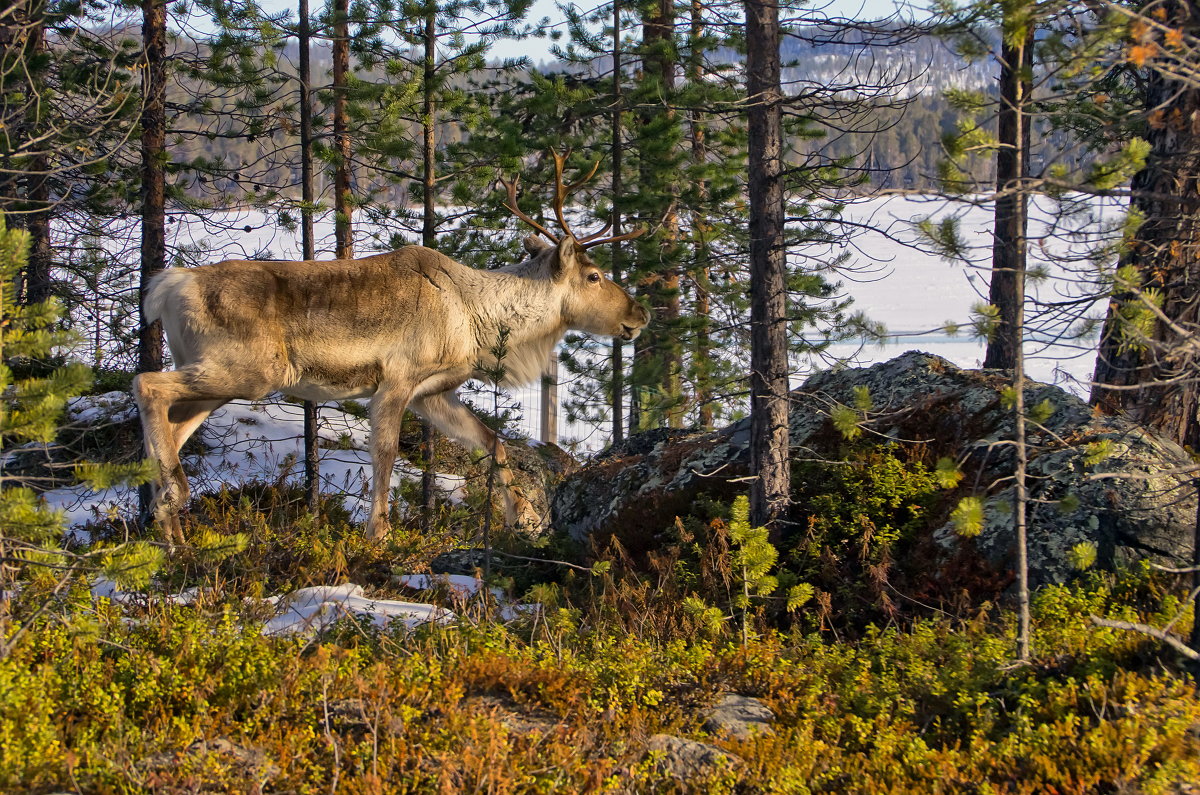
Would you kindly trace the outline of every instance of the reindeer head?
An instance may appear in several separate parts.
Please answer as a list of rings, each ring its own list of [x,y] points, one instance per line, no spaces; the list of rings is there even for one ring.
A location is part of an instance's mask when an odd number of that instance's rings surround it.
[[[525,250],[534,258],[545,258],[551,280],[563,288],[563,316],[569,328],[594,334],[620,337],[626,340],[633,340],[650,321],[650,313],[598,268],[587,254],[587,249],[601,245],[634,238],[644,233],[644,228],[616,236],[604,237],[611,225],[590,236],[579,238],[572,233],[565,218],[564,203],[570,194],[592,178],[599,166],[599,160],[586,177],[569,185],[563,182],[563,171],[567,155],[554,154],[556,177],[555,214],[564,233],[561,238],[553,234],[537,221],[519,209],[516,193],[519,178],[515,177],[511,182],[501,179],[508,192],[508,209],[548,240],[543,240],[534,235],[524,239]]]
[[[563,303],[563,318],[569,328],[599,335],[620,337],[626,340],[634,340],[650,320],[649,312],[597,267],[587,254],[585,248],[570,234],[554,245],[535,236],[527,237],[523,245],[533,259],[542,259],[545,265],[542,269],[560,289]]]

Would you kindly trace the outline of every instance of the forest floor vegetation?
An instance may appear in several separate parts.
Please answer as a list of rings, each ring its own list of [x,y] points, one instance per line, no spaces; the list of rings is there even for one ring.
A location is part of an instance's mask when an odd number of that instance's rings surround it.
[[[94,596],[83,573],[55,593],[31,580],[10,597],[9,616],[27,622],[25,634],[0,663],[0,790],[7,792],[914,792],[1186,792],[1200,777],[1200,706],[1192,673],[1152,638],[1091,625],[1092,615],[1162,626],[1180,613],[1177,583],[1147,567],[1115,574],[1089,571],[1067,585],[1045,587],[1035,595],[1033,664],[1013,664],[1015,621],[1005,606],[987,603],[947,610],[907,605],[882,623],[876,613],[841,621],[822,612],[818,599],[792,613],[722,603],[717,569],[735,573],[728,544],[698,563],[678,554],[656,572],[613,553],[582,569],[496,556],[490,583],[537,608],[505,622],[487,589],[469,598],[447,589],[439,596],[459,620],[411,629],[349,617],[314,635],[265,636],[260,596],[315,584],[359,583],[377,598],[413,598],[394,575],[422,571],[441,554],[470,545],[474,528],[466,509],[442,515],[435,533],[401,528],[386,545],[372,545],[332,506],[320,521],[305,517],[297,491],[262,485],[202,498],[193,507],[192,532],[247,537],[245,550],[221,560],[183,551],[161,569],[145,598],[119,603]],[[774,715],[768,729],[741,737],[706,729],[706,716],[725,693],[754,697]],[[708,764],[681,774],[663,737],[702,742],[721,751]],[[516,538],[500,538],[496,550],[528,557],[584,559],[570,548],[536,549]],[[189,587],[200,595],[188,606],[153,596]],[[714,606],[708,610],[681,609],[685,593]],[[1188,613],[1174,628],[1187,632]]]

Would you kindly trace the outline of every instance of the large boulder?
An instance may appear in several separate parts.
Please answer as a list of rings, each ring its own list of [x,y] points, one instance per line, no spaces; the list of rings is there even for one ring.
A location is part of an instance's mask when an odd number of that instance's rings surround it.
[[[943,494],[943,510],[930,512],[936,523],[925,530],[938,554],[947,560],[969,545],[998,571],[1011,570],[1014,557],[1013,502],[1013,414],[1001,398],[1012,376],[1001,370],[964,370],[939,357],[911,351],[891,361],[866,368],[833,370],[815,375],[791,394],[790,439],[792,458],[818,459],[837,456],[844,442],[829,416],[835,406],[854,406],[864,386],[873,404],[862,416],[869,436],[895,442],[911,459],[932,462],[944,456],[958,461],[965,476],[958,487]],[[1144,557],[1175,565],[1189,560],[1197,506],[1190,477],[1168,474],[1191,463],[1188,455],[1177,445],[1123,417],[1097,416],[1084,401],[1054,386],[1030,382],[1025,395],[1027,406],[1045,403],[1052,411],[1039,427],[1030,429],[1029,491],[1029,555],[1032,584],[1062,582],[1073,574],[1069,551],[1085,540],[1096,545],[1098,565],[1110,567]],[[701,495],[728,501],[749,488],[749,419],[715,432],[657,431],[633,435],[563,481],[553,497],[553,518],[556,529],[599,549],[614,537],[634,553],[655,548],[677,516],[686,515]],[[948,521],[951,506],[970,493],[985,498],[984,527],[977,538],[963,540]],[[1096,462],[1100,448],[1109,453]]]

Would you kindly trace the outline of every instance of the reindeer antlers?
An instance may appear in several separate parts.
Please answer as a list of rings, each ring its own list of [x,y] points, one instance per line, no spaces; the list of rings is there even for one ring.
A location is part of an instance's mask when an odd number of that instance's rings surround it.
[[[565,234],[575,238],[577,243],[584,249],[635,238],[647,231],[642,227],[631,232],[607,238],[601,237],[608,232],[612,225],[608,224],[600,232],[581,238],[574,235],[565,218],[564,205],[568,197],[594,177],[601,163],[598,159],[588,174],[576,182],[565,184],[563,179],[564,169],[570,150],[561,155],[551,150],[555,163],[555,194],[554,209],[556,217]],[[558,244],[561,240],[550,232],[543,226],[518,208],[516,191],[520,176],[515,176],[511,182],[501,177],[500,182],[506,188],[508,195],[508,202],[504,205],[520,219],[553,242]]]
[[[520,176],[515,174],[511,183],[500,176],[499,181],[507,189],[508,201],[503,205],[521,220],[528,224],[555,244],[560,243],[559,239],[529,215],[520,210],[516,196],[516,191]]]

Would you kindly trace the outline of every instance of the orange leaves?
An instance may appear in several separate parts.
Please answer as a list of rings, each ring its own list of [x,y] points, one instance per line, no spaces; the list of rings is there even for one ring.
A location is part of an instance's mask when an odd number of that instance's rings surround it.
[[[1129,61],[1135,66],[1140,68],[1144,66],[1146,61],[1154,57],[1158,52],[1158,46],[1152,41],[1146,44],[1138,44],[1130,47],[1127,57]]]

